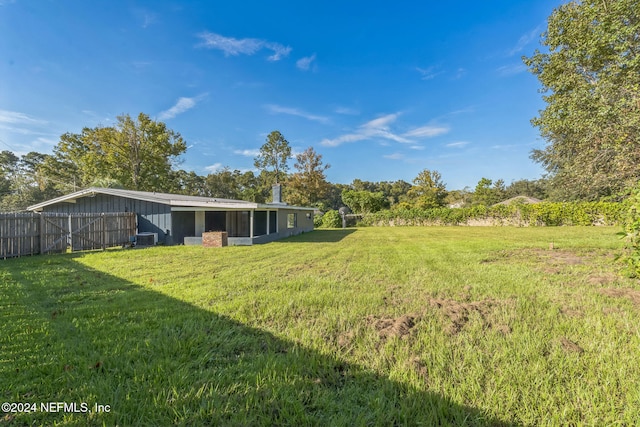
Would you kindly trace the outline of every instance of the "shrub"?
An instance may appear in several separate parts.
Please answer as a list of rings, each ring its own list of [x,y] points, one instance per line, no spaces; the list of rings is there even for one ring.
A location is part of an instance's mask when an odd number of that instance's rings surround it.
[[[339,212],[335,210],[328,210],[322,217],[322,228],[340,228],[342,225],[342,220],[341,216]]]
[[[625,244],[627,251],[622,258],[628,265],[630,276],[635,277],[640,276],[640,183],[632,194],[627,203],[628,208],[623,223],[623,231],[620,233],[625,240]]]
[[[366,215],[360,225],[384,226],[393,225],[467,225],[474,221],[484,221],[488,224],[500,225],[534,226],[599,225],[616,225],[622,222],[625,212],[625,205],[621,203],[605,202],[554,203],[545,202],[534,204],[497,205],[490,207],[479,205],[468,208],[445,208],[423,209],[410,208],[406,209],[396,208]],[[638,195],[638,209],[640,212],[640,195]]]

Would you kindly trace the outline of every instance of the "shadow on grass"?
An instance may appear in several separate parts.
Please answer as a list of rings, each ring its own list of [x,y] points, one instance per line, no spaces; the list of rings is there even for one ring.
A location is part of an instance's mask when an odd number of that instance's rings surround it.
[[[180,425],[506,425],[476,409],[457,404],[439,395],[420,391],[330,355],[326,355],[163,294],[150,283],[148,287],[142,287],[100,271],[88,268],[75,260],[80,254],[25,259],[7,265],[7,269],[0,273],[0,311],[4,326],[0,341],[0,401],[38,403],[35,413],[0,413],[0,424],[18,425]],[[63,402],[77,405],[57,412],[41,412],[40,402]],[[82,412],[83,404],[92,411],[95,404],[109,405],[109,412]],[[341,236],[340,232],[328,232],[327,236]]]
[[[278,242],[287,243],[297,243],[301,242],[320,243],[332,243],[339,242],[351,234],[355,233],[357,229],[316,229],[310,232],[300,234],[286,239],[278,240]]]

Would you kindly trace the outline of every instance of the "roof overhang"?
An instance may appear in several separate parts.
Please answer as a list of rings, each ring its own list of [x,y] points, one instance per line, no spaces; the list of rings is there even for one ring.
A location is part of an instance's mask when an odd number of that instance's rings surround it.
[[[172,210],[190,210],[187,208],[195,208],[207,210],[253,210],[258,209],[277,210],[282,209],[305,210],[315,210],[311,208],[291,206],[282,203],[278,204],[264,204],[239,200],[223,199],[195,196],[184,196],[172,194],[145,192],[119,189],[91,187],[37,204],[28,207],[27,210],[37,212],[42,211],[45,207],[61,203],[76,203],[77,200],[86,197],[94,197],[99,194],[103,194],[156,203],[171,206]]]

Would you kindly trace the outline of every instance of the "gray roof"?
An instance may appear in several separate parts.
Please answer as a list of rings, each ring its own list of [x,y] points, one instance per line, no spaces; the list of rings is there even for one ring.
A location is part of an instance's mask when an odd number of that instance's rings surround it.
[[[163,204],[178,207],[205,207],[231,209],[264,209],[291,208],[307,210],[313,210],[313,208],[298,207],[292,206],[282,203],[277,204],[273,203],[262,204],[249,201],[194,196],[118,189],[110,188],[91,187],[27,207],[28,211],[37,211],[47,206],[62,202],[69,202],[80,198],[93,196],[97,194],[103,194]]]

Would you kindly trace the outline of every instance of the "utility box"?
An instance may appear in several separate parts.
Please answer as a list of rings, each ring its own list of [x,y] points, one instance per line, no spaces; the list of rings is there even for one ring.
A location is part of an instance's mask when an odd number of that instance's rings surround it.
[[[203,232],[202,235],[202,247],[221,247],[228,246],[228,236],[227,232]]]
[[[138,233],[136,236],[136,245],[139,246],[152,246],[157,244],[158,242],[158,235],[157,233],[145,232],[141,232],[143,233]]]

